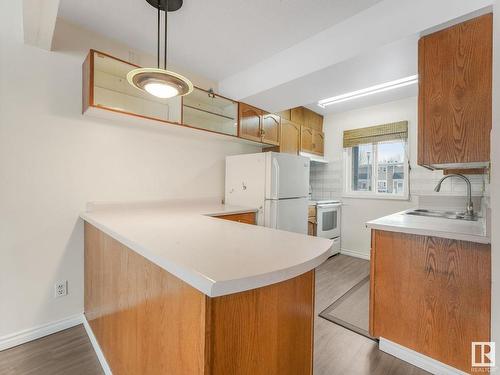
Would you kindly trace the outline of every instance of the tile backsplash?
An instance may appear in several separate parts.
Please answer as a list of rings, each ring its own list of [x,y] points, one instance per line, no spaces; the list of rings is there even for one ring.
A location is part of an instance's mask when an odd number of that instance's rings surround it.
[[[338,199],[342,197],[343,189],[343,162],[340,158],[325,164],[312,162],[310,170],[310,182],[312,193],[312,198],[316,200],[329,199]],[[462,180],[454,178],[444,181],[440,193],[435,193],[434,188],[443,175],[442,171],[431,171],[419,166],[412,166],[410,174],[410,194],[414,196],[427,195],[439,195],[464,196],[466,193],[466,184]],[[488,195],[489,189],[487,175],[469,175],[472,187],[472,191],[474,195]]]

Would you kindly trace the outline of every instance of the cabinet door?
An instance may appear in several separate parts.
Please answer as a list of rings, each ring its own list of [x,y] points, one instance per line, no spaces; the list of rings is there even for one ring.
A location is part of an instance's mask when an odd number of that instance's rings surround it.
[[[419,95],[418,164],[426,166],[441,164],[481,162],[490,161],[490,136],[492,113],[492,15],[488,14],[423,37],[419,41]]]
[[[299,107],[291,109],[291,121],[292,121],[300,125],[303,125],[304,123],[304,114],[303,107]]]
[[[491,252],[490,245],[432,237],[376,230],[372,232],[370,311],[370,333],[376,337],[382,337],[469,373],[471,369],[471,341],[490,341],[491,287]]]
[[[312,129],[308,127],[304,126],[301,126],[301,145],[300,150],[306,152],[310,153],[313,152],[312,142]]]
[[[313,134],[312,145],[313,152],[320,155],[324,155],[324,135],[321,131],[313,130],[312,129]]]
[[[261,142],[262,116],[262,111],[259,109],[251,106],[244,103],[239,103],[239,137],[259,142]]]
[[[281,131],[280,148],[280,152],[284,153],[288,153],[297,155],[299,151],[300,141],[300,126],[290,121],[285,119],[281,119]]]
[[[304,125],[314,130],[321,131],[322,131],[322,123],[320,120],[320,115],[306,108],[303,109],[304,117]]]
[[[289,109],[277,113],[282,119],[291,120],[291,110]]]
[[[264,113],[262,120],[262,142],[275,145],[279,145],[280,121],[280,117],[277,115],[268,113]]]

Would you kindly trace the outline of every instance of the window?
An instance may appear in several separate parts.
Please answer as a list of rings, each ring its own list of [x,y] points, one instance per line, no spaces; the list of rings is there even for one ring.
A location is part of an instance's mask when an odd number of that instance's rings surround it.
[[[345,185],[345,195],[372,197],[373,198],[408,198],[408,169],[407,146],[406,140],[391,140],[358,145],[344,149],[344,155],[345,165],[344,172],[346,184]]]
[[[407,199],[409,195],[408,176],[409,171],[407,146],[408,134],[408,121],[401,121],[374,126],[344,131],[343,136],[344,158],[344,195],[360,197]]]

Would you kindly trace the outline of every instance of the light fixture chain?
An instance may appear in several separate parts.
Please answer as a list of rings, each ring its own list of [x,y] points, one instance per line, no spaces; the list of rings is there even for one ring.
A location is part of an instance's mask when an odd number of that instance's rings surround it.
[[[158,6],[157,17],[157,67],[159,70],[160,66],[160,6]]]
[[[167,43],[168,23],[168,0],[165,0],[165,2],[166,2],[164,11],[165,13],[165,22],[164,29],[165,27],[164,33],[165,31],[164,40],[164,69],[167,70]]]

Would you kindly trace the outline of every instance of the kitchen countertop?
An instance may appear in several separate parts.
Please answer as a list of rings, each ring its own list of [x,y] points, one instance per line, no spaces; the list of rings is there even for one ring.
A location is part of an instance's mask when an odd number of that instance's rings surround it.
[[[481,218],[477,221],[468,221],[431,217],[411,215],[404,214],[415,209],[410,209],[377,219],[366,223],[367,227],[373,229],[437,237],[488,244],[491,241],[486,232],[484,219]]]
[[[215,297],[257,288],[280,282],[292,278],[309,271],[324,262],[328,257],[332,241],[326,239],[215,218],[210,216],[223,215],[257,211],[257,209],[224,205],[213,199],[202,200],[178,200],[144,203],[120,204],[105,204],[89,203],[86,212],[81,213],[81,218],[149,260],[210,297]]]

